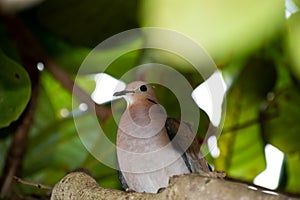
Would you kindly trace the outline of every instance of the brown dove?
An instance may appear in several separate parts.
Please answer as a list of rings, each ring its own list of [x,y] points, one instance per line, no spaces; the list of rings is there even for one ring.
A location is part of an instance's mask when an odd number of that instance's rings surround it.
[[[158,101],[154,89],[150,84],[140,81],[136,81],[131,83],[122,91],[114,93],[114,96],[120,96],[124,97],[127,103],[127,107],[123,114],[119,123],[116,145],[117,145],[117,153],[118,173],[121,184],[126,190],[139,192],[156,193],[161,189],[167,187],[169,178],[174,175],[202,172],[206,173],[210,173],[210,168],[200,151],[200,146],[195,138],[195,134],[192,131],[189,124],[173,118],[167,117],[165,111]]]

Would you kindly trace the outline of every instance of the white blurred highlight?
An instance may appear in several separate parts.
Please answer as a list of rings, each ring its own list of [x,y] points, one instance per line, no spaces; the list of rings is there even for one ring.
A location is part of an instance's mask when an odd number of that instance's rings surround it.
[[[285,11],[286,19],[290,18],[291,15],[299,11],[299,9],[295,3],[294,4],[293,0],[285,0],[285,6],[286,10]]]
[[[220,150],[217,145],[217,137],[213,135],[214,136],[211,136],[209,137],[207,142],[208,144],[209,152],[210,152],[212,157],[217,158],[220,154]]]
[[[261,186],[272,190],[277,188],[278,187],[281,169],[284,157],[284,155],[280,150],[273,146],[269,144],[268,143],[265,147],[266,167],[266,169],[256,177],[253,181],[255,185]]]
[[[222,115],[222,105],[224,98],[225,93],[227,88],[221,72],[220,71],[216,71],[206,80],[195,89],[192,93],[192,97],[196,103],[201,109],[205,111],[213,125],[217,127],[220,124]]]
[[[62,117],[64,118],[68,117],[70,113],[68,109],[66,108],[62,108],[60,111],[61,118]]]
[[[43,71],[44,69],[44,63],[40,62],[37,63],[37,68],[39,71]]]
[[[109,75],[104,73],[99,73],[94,76],[94,79],[96,83],[96,87],[91,96],[91,97],[95,103],[96,102],[97,104],[101,104],[109,102],[116,99],[123,98],[121,97],[115,97],[113,96],[114,92],[124,90],[126,86],[126,85],[124,82],[120,81]]]
[[[81,103],[79,106],[79,110],[84,112],[85,111],[89,110],[88,109],[88,105],[85,103]]]

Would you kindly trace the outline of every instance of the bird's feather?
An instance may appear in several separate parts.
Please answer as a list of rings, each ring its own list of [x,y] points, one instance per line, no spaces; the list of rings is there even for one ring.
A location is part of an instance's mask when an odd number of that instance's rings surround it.
[[[119,148],[117,148],[118,174],[122,186],[127,190],[133,190],[139,192],[147,192],[156,193],[160,188],[168,186],[169,177],[180,174],[184,174],[194,172],[208,172],[210,171],[206,161],[200,151],[200,146],[194,137],[191,127],[186,123],[181,123],[178,119],[167,118],[166,114],[159,104],[153,87],[145,82],[137,81],[127,85],[125,90],[117,92],[113,95],[118,96],[123,96],[127,102],[127,107],[120,120],[116,143]]]
[[[203,157],[198,143],[195,137],[189,124],[188,124],[177,119],[168,117],[166,121],[165,126],[167,130],[168,135],[175,149],[181,153],[182,153],[182,157],[184,160],[187,166],[191,172],[209,172],[211,171],[209,166],[207,162],[204,157]]]

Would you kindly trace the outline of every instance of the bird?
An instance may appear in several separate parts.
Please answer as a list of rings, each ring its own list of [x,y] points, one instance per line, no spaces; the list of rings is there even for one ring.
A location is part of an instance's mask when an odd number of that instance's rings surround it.
[[[118,177],[122,186],[126,191],[130,191],[152,193],[157,193],[162,189],[167,187],[170,177],[176,175],[194,173],[211,173],[211,168],[203,156],[200,150],[200,146],[191,128],[191,125],[176,118],[168,117],[164,109],[159,103],[153,87],[149,84],[143,81],[135,81],[128,84],[124,90],[116,92],[112,95],[125,98],[127,106],[121,117],[118,128],[116,143]]]

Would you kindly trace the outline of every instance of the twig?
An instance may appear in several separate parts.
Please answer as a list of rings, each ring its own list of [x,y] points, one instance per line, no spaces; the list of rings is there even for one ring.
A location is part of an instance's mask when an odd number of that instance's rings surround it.
[[[45,189],[52,190],[52,187],[47,185],[42,184],[30,181],[24,180],[16,176],[12,176],[14,177],[12,178],[18,182],[23,183],[21,184],[33,186],[41,189]]]
[[[230,127],[226,128],[223,129],[223,133],[233,132],[239,130],[246,128],[260,122],[259,119],[252,119],[250,120],[249,120],[240,124],[237,124]]]

